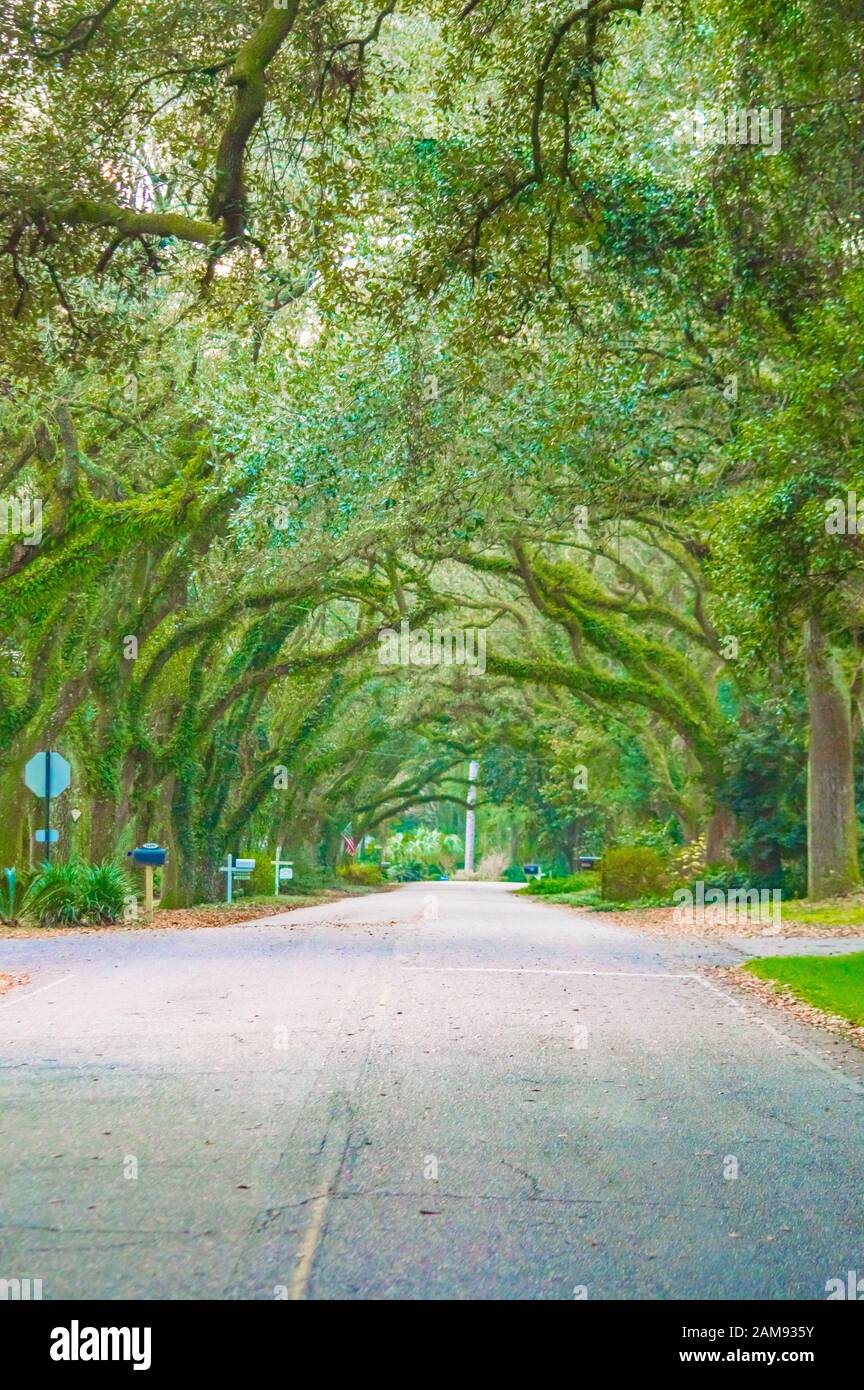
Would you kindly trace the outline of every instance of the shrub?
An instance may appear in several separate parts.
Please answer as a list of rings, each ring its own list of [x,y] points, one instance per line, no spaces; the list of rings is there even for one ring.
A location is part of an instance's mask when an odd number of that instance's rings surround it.
[[[550,877],[562,878],[568,876],[571,866],[568,857],[559,851],[553,854],[551,859],[548,864],[548,873]]]
[[[299,895],[314,894],[332,887],[332,877],[322,869],[311,868],[299,877],[295,868],[295,877],[291,882],[290,889],[291,893]]]
[[[387,876],[399,882],[407,882],[422,881],[426,876],[426,869],[424,864],[417,860],[413,860],[392,867]]]
[[[293,861],[294,877],[287,884],[287,891],[292,895],[302,896],[315,893],[332,886],[333,873],[322,866],[304,843],[299,842],[283,846],[283,856]],[[266,860],[269,873],[268,886],[265,891],[268,895],[273,895],[274,871],[269,861],[275,858],[275,854],[260,850],[260,861]]]
[[[595,908],[601,907],[604,903],[598,890],[586,890],[562,894],[559,899],[562,904],[576,907]]]
[[[690,883],[691,889],[695,882],[702,881],[706,890],[715,889],[725,892],[736,889],[745,889],[751,887],[751,876],[745,871],[726,864],[705,865],[701,872],[690,876]]]
[[[82,876],[82,865],[76,861],[65,863],[46,864],[37,872],[29,888],[26,905],[26,914],[42,926],[69,925],[81,922]]]
[[[371,886],[384,882],[384,876],[379,865],[373,863],[348,861],[340,866],[337,870],[337,877],[347,884],[362,886]]]
[[[503,881],[525,883],[527,882],[527,878],[521,866],[515,862],[508,865],[504,870],[501,876]]]
[[[691,842],[680,847],[674,857],[674,862],[677,872],[684,881],[697,880],[706,876],[707,870],[705,857],[706,845],[706,836],[701,836]]]
[[[608,902],[624,902],[649,897],[661,897],[668,889],[668,872],[665,858],[657,849],[646,846],[634,846],[608,850],[604,855],[601,864],[602,899]]]
[[[548,895],[589,891],[597,891],[599,881],[597,873],[592,871],[585,871],[560,877],[548,877],[541,880],[531,879],[528,884],[527,892],[533,895]]]
[[[29,884],[22,905],[22,912],[42,926],[70,925],[89,923],[109,923],[122,920],[126,901],[131,893],[130,883],[123,868],[111,860],[91,866],[74,859],[64,863],[44,864]]]
[[[131,893],[130,883],[124,870],[117,864],[109,860],[98,864],[82,866],[80,886],[79,909],[82,919],[93,923],[118,921],[123,919],[125,904]]]
[[[18,925],[26,912],[27,889],[30,879],[30,874],[17,875],[15,869],[4,869],[0,882],[0,923],[7,925]]]
[[[496,851],[491,851],[483,856],[477,868],[477,878],[485,881],[500,881],[507,863],[506,854]]]
[[[782,891],[784,899],[803,898],[807,893],[807,879],[806,866],[799,864],[783,865],[782,876]]]
[[[248,853],[248,857],[255,857],[255,867],[247,880],[235,879],[235,896],[238,896],[238,888],[242,883],[242,894],[249,897],[270,896],[274,895],[274,868],[271,860],[275,860],[275,852],[271,852],[267,849],[258,848]],[[224,885],[225,875],[219,875]]]
[[[739,866],[724,864],[707,865],[700,874],[693,876],[689,883],[691,889],[695,881],[702,880],[706,889],[718,889],[725,892],[735,889],[782,889],[783,897],[788,899],[806,896],[806,870],[804,866],[793,863],[782,867],[780,873],[760,874]]]
[[[640,848],[649,847],[657,850],[665,857],[677,847],[683,847],[680,827],[674,817],[664,822],[655,821],[638,829],[634,829],[629,832],[631,840],[630,848]]]
[[[388,836],[384,850],[384,859],[397,868],[416,863],[425,864],[431,862],[443,865],[445,872],[451,872],[462,856],[463,849],[460,837],[454,834],[445,833],[434,827],[419,825],[412,830],[395,832]]]

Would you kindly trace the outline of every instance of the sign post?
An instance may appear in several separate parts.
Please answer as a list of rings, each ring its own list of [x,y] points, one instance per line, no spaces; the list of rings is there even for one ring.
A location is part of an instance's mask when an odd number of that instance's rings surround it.
[[[240,858],[228,853],[226,866],[220,866],[219,871],[227,874],[227,891],[226,902],[230,904],[233,900],[233,886],[235,877],[241,880],[250,878],[256,862],[254,858]]]
[[[50,845],[57,842],[60,834],[50,826],[50,803],[52,798],[61,794],[70,786],[71,772],[70,764],[59,753],[48,750],[35,754],[27,763],[24,770],[25,785],[38,797],[44,799],[44,828],[37,830],[35,836],[37,843],[44,843],[46,847],[45,853],[46,863],[50,863]]]
[[[276,852],[276,859],[270,863],[274,866],[274,894],[278,896],[281,882],[293,880],[293,861],[283,861],[281,857],[282,853],[282,846],[278,846]]]
[[[44,779],[44,795],[45,811],[44,824],[46,832],[46,863],[50,863],[50,811],[51,789],[51,761],[52,755],[50,751],[46,751],[45,756]]]

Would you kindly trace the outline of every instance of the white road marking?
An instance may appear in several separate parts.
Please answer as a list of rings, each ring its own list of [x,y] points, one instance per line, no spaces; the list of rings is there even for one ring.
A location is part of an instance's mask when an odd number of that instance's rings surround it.
[[[40,988],[27,993],[13,992],[13,997],[5,1002],[0,1007],[7,1007],[22,1000],[31,998],[49,989],[53,988],[74,978],[73,973]]]

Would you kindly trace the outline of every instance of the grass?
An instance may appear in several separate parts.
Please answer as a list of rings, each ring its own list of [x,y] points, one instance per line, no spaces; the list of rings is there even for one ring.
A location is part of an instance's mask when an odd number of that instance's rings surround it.
[[[783,901],[781,905],[782,917],[787,920],[813,925],[836,926],[864,926],[864,905],[861,901],[845,898],[816,903],[803,899]]]
[[[569,892],[560,892],[537,895],[545,902],[555,905],[562,905],[606,912],[634,911],[658,907],[672,906],[672,900],[667,898],[648,898],[624,901],[614,901],[604,900],[598,890],[588,889],[583,891]]]
[[[600,874],[596,871],[584,871],[563,877],[551,877],[538,881],[532,881],[515,891],[522,894],[541,898],[548,903],[591,910],[612,911],[643,909],[650,907],[671,905],[672,898],[646,898],[630,901],[605,901],[602,896]]]
[[[864,951],[834,956],[806,956],[758,958],[747,962],[743,969],[757,977],[786,987],[799,999],[827,1013],[842,1016],[857,1026],[864,1026]]]
[[[566,878],[550,878],[526,885],[516,891],[533,896],[539,896],[554,904],[598,910],[630,911],[654,907],[674,905],[672,897],[645,898],[637,901],[607,902],[601,898],[599,873],[594,871],[571,875]],[[782,900],[781,912],[783,920],[827,928],[864,926],[864,897],[854,896],[814,902],[806,899]]]
[[[545,901],[555,905],[563,905],[575,907],[590,908],[598,907],[602,901],[600,894],[596,890],[588,889],[588,890],[539,895]]]
[[[562,877],[549,877],[539,880],[533,879],[517,890],[518,893],[527,894],[531,896],[560,896],[599,890],[600,876],[596,871],[583,871]]]
[[[564,877],[549,877],[539,881],[533,880],[516,891],[534,897],[540,897],[553,904],[603,911],[623,911],[662,906],[671,906],[673,901],[670,896],[641,898],[637,900],[619,901],[604,900],[602,896],[600,872],[594,870],[578,872]]]

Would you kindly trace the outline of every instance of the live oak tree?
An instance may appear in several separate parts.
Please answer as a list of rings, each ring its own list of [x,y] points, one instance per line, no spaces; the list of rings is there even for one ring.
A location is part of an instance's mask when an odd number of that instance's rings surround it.
[[[21,766],[37,747],[60,745],[72,755],[84,814],[69,836],[96,858],[150,835],[172,846],[168,894],[177,901],[215,892],[214,863],[225,850],[295,841],[332,864],[344,823],[375,830],[412,807],[461,805],[466,758],[522,749],[519,719],[540,729],[531,755],[564,818],[581,814],[560,783],[570,752],[585,748],[606,779],[629,756],[651,769],[639,813],[709,837],[709,858],[726,856],[735,837],[727,760],[778,669],[809,702],[811,893],[846,891],[859,883],[853,769],[858,728],[860,540],[824,530],[824,503],[860,481],[859,38],[850,4],[796,5],[770,24],[750,0],[677,7],[599,0],[557,5],[288,3],[284,6],[145,3],[6,5],[0,73],[0,301],[3,309],[0,492],[44,504],[42,542],[7,534],[0,544],[0,855],[7,864],[28,854],[34,809],[20,787]],[[487,630],[487,674],[380,667],[377,632],[404,620]],[[780,153],[744,146],[692,149],[674,138],[675,111],[706,101],[725,108],[781,107]],[[610,835],[633,829],[631,812],[603,806]]]

